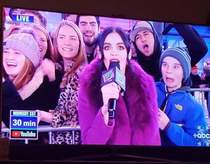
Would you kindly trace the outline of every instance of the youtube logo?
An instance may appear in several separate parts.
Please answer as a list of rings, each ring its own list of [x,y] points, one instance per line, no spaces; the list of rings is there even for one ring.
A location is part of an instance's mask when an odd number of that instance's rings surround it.
[[[21,136],[21,132],[19,131],[12,131],[11,136],[15,138],[17,138]]]

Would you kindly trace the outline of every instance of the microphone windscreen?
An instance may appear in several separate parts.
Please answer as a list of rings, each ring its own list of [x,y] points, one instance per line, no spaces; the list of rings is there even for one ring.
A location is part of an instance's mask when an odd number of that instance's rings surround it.
[[[120,65],[118,60],[111,60],[110,62],[109,69],[111,69],[115,67],[118,67],[116,68],[120,69]]]

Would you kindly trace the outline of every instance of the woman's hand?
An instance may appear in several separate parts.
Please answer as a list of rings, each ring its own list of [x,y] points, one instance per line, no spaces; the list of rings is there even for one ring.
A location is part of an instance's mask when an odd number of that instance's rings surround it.
[[[48,112],[40,110],[37,110],[38,114],[38,122],[42,121],[50,123],[52,122],[53,115],[52,112]]]
[[[47,59],[43,59],[42,64],[41,62],[41,67],[44,74],[45,75],[48,77],[49,81],[54,81],[55,79],[55,65],[51,60]]]
[[[107,84],[102,87],[101,89],[102,93],[103,103],[104,105],[108,105],[109,98],[110,99],[118,99],[119,97],[120,88],[116,83],[112,82],[112,83]]]
[[[102,115],[103,113],[105,123],[107,126],[108,122],[108,103],[109,99],[117,99],[119,98],[120,88],[116,83],[112,82],[113,83],[110,83],[106,85],[105,85],[101,88],[103,100]]]
[[[162,130],[164,130],[168,124],[170,120],[169,119],[167,115],[161,110],[159,109],[158,117],[159,121],[159,128]]]

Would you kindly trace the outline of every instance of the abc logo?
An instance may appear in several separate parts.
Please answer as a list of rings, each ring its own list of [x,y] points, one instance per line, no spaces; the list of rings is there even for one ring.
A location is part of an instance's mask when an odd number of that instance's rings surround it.
[[[194,134],[194,137],[200,139],[205,139],[203,138],[207,139],[210,139],[210,134],[200,133],[196,134]]]

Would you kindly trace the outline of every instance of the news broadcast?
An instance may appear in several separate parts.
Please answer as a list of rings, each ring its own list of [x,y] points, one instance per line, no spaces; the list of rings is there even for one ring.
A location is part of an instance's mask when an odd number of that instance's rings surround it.
[[[77,13],[68,13],[4,7],[3,11],[2,74],[2,107],[1,138],[8,138],[11,143],[18,144],[44,144],[93,145],[130,145],[167,147],[171,146],[209,147],[210,143],[210,50],[210,26],[165,22],[119,18],[94,15],[81,15]]]

